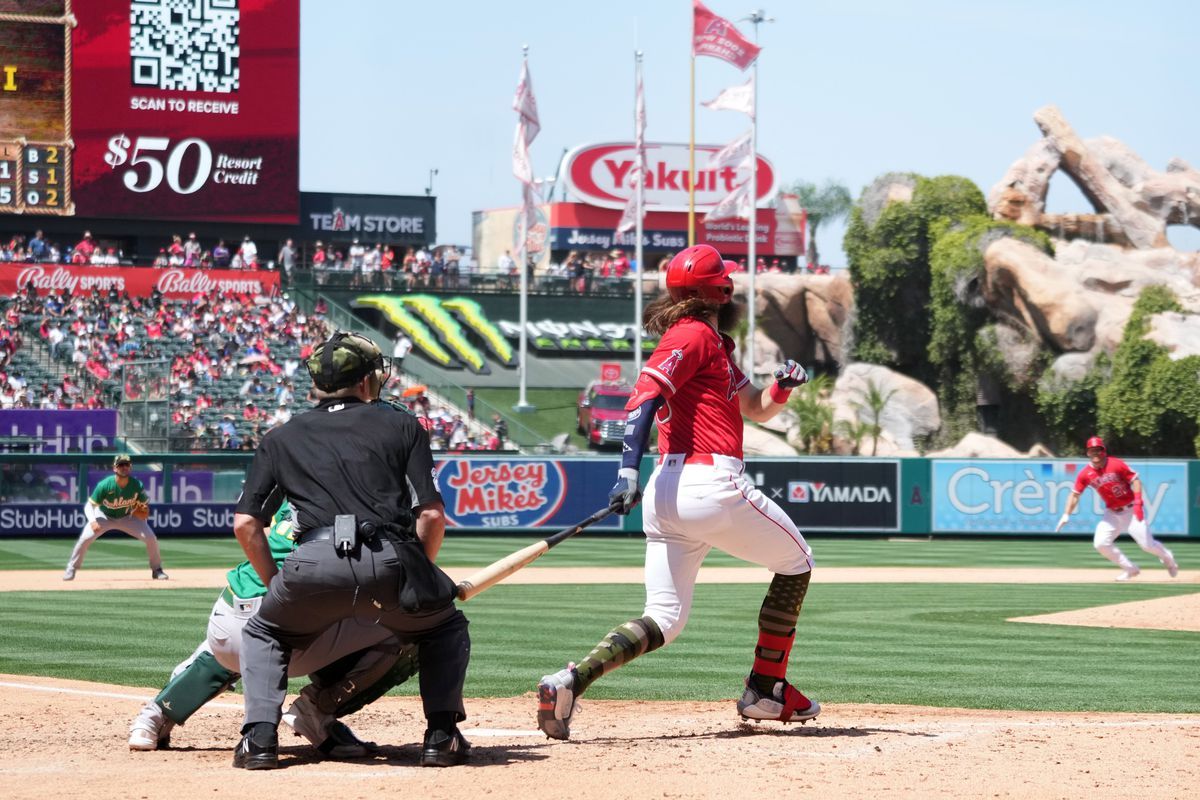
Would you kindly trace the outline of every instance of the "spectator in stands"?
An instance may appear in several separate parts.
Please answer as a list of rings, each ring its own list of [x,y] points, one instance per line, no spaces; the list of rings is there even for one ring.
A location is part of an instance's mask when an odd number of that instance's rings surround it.
[[[403,366],[404,360],[413,347],[413,343],[403,330],[398,330],[394,338],[393,353],[393,364],[398,371],[402,370]]]
[[[229,268],[231,260],[231,252],[223,239],[218,241],[212,252],[213,267],[218,268]]]
[[[183,244],[183,266],[191,268],[199,267],[202,253],[202,247],[195,233],[190,232],[188,238]]]
[[[160,248],[160,249],[158,254],[152,263],[152,266],[156,268],[164,268],[169,266],[169,259],[165,248]]]
[[[268,421],[270,427],[274,427],[284,424],[290,420],[292,415],[290,410],[287,405],[280,404],[272,415]]]
[[[180,235],[173,235],[171,244],[167,247],[168,265],[174,267],[184,266],[185,252]]]
[[[475,419],[475,403],[476,397],[474,388],[468,388],[466,391],[466,400],[469,420],[470,419],[473,423]]]
[[[50,249],[41,230],[37,230],[28,245],[28,255],[30,260],[37,262],[42,262],[46,260]]]
[[[49,351],[52,360],[57,361],[65,354],[65,335],[58,321],[54,321],[50,325],[46,334],[46,338],[49,344]]]
[[[245,235],[241,246],[237,254],[241,257],[242,267],[246,269],[258,269],[258,248],[249,235]]]
[[[630,261],[621,249],[615,249],[612,253],[611,277],[622,279],[626,277],[630,271]]]
[[[277,260],[280,269],[283,273],[287,284],[290,286],[292,282],[292,278],[296,257],[293,240],[289,238],[284,242],[279,251],[277,256]]]
[[[81,264],[86,264],[90,262],[91,257],[95,250],[96,246],[93,240],[90,231],[85,231],[81,240],[75,246],[73,250],[71,259],[72,263]]]
[[[507,439],[508,435],[507,423],[498,413],[494,413],[492,418],[493,426],[492,426],[497,436],[502,442]]]

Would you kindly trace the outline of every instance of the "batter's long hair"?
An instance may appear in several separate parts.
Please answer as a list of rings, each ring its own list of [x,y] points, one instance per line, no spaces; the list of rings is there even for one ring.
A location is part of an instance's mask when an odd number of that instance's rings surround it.
[[[678,301],[673,301],[667,292],[663,292],[654,300],[646,306],[643,312],[643,327],[648,334],[655,337],[660,337],[672,326],[684,318],[693,317],[706,320],[715,312],[717,316],[717,329],[728,334],[735,327],[742,315],[742,307],[733,301],[721,305],[696,296]]]

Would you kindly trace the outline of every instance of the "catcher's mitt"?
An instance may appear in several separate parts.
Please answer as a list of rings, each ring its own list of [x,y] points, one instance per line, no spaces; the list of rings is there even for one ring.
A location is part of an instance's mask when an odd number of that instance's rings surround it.
[[[132,510],[132,515],[139,519],[145,520],[149,517],[150,511],[150,506],[146,503],[137,503]]]

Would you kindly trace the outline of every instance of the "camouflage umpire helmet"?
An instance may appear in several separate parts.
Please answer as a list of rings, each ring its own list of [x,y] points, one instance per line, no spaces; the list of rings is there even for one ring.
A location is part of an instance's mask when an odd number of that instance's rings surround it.
[[[376,344],[360,334],[338,331],[326,341],[317,345],[305,364],[318,390],[332,392],[355,385],[371,372],[378,372],[381,385],[385,382],[389,371],[387,361]]]

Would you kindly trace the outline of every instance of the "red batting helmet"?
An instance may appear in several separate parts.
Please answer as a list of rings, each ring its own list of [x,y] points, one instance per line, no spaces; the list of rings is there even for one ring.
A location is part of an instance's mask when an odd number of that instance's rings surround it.
[[[1085,448],[1085,452],[1093,448],[1099,448],[1107,452],[1106,446],[1102,438],[1094,436],[1088,439]]]
[[[729,303],[732,298],[733,282],[729,276],[737,268],[732,262],[724,261],[716,249],[708,245],[696,245],[679,252],[669,263],[666,274],[666,286],[671,299],[677,301],[691,297],[698,297],[721,304]]]

